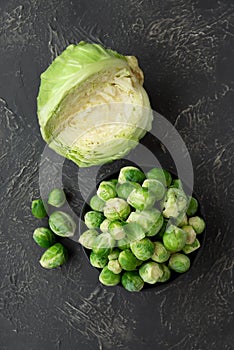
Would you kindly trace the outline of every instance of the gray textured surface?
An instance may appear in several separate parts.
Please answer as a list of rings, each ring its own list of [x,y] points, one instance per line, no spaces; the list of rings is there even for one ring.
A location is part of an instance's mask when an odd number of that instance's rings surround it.
[[[190,0],[171,0],[159,1],[147,0],[89,1],[1,0],[0,5],[0,166],[1,221],[0,230],[0,350],[106,349],[193,350],[233,349],[233,201],[230,197],[234,190],[233,167],[234,51],[234,1]],[[57,54],[63,50],[67,44],[77,42],[82,39],[101,42],[123,53],[137,55],[145,73],[145,86],[150,95],[153,108],[160,112],[174,124],[183,137],[191,153],[195,171],[195,190],[204,203],[207,220],[207,241],[202,255],[196,267],[180,280],[162,290],[153,289],[145,293],[129,294],[119,288],[105,289],[97,283],[97,271],[89,267],[80,247],[72,242],[66,242],[73,256],[67,265],[54,271],[46,271],[40,268],[38,260],[42,251],[32,242],[31,234],[37,223],[30,213],[30,200],[38,194],[38,166],[44,145],[39,132],[36,115],[36,99],[40,74]]]

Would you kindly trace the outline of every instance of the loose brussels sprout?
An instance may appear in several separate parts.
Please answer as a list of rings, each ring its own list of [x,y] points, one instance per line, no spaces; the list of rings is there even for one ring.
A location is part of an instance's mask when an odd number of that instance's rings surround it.
[[[182,227],[188,225],[188,219],[186,213],[181,219],[177,226],[180,227]]]
[[[195,241],[196,237],[196,233],[193,228],[192,226],[188,225],[185,226],[184,227],[183,225],[182,230],[186,232],[187,235],[186,244],[191,244]]]
[[[115,274],[120,274],[122,271],[122,266],[121,268],[120,264],[118,260],[110,260],[108,263],[108,269],[114,273]]]
[[[40,265],[44,268],[48,269],[52,269],[62,265],[63,264],[67,261],[67,256],[68,256],[66,248],[61,244],[60,243],[56,243],[45,251],[40,260]]]
[[[41,247],[44,248],[48,248],[54,244],[55,244],[56,240],[55,234],[48,228],[42,227],[38,227],[40,228],[35,229],[33,234],[33,238],[36,243]]]
[[[128,216],[130,212],[130,207],[128,203],[124,200],[120,198],[112,198],[114,199],[109,199],[106,203],[104,209],[104,214],[108,220],[109,219],[110,221],[121,220],[125,220]]]
[[[200,248],[200,243],[198,239],[194,239],[196,240],[191,244],[188,245],[188,244],[185,245],[183,249],[183,251],[185,254],[189,254]]]
[[[106,266],[108,262],[108,258],[104,256],[100,256],[100,255],[93,252],[91,252],[90,257],[90,261],[91,265],[97,268],[102,268]]]
[[[121,277],[119,274],[116,274],[109,270],[107,266],[105,266],[101,272],[99,276],[99,280],[103,285],[108,286],[115,286],[120,283]]]
[[[125,236],[124,226],[127,223],[119,221],[115,220],[117,221],[110,222],[108,229],[108,231],[115,240],[119,240],[124,238]]]
[[[105,203],[102,199],[97,196],[99,195],[94,195],[90,200],[90,206],[92,210],[100,212],[103,212],[105,204]]]
[[[118,197],[122,198],[127,200],[127,199],[131,192],[135,189],[141,188],[140,184],[135,182],[125,181],[127,182],[121,183],[123,184],[118,184],[116,190],[117,188],[117,193]]]
[[[126,237],[122,239],[117,241],[118,248],[121,250],[129,249],[130,247],[129,239]]]
[[[104,219],[101,224],[100,226],[100,230],[103,232],[108,232],[109,224],[112,222],[110,220],[106,219]]]
[[[154,196],[156,201],[157,201],[161,200],[164,196],[166,191],[164,185],[159,181],[155,179],[147,179],[143,182],[142,186],[143,188],[147,188],[150,192],[152,192]]]
[[[98,197],[104,201],[106,201],[112,198],[115,198],[117,194],[115,188],[115,184],[113,182],[109,181],[102,181],[99,185],[97,192]]]
[[[155,284],[163,275],[163,271],[160,266],[160,265],[155,262],[149,262],[142,265],[139,270],[139,274],[143,281],[150,284]]]
[[[170,251],[169,253],[161,242],[154,242],[154,251],[152,256],[151,257],[152,260],[156,262],[161,263],[165,262],[169,259],[170,255]]]
[[[64,191],[62,189],[56,188],[49,193],[48,200],[48,204],[50,205],[58,208],[63,206],[64,205],[66,201],[66,197]]]
[[[63,237],[70,237],[74,235],[75,233],[76,228],[76,224],[72,218],[71,216],[66,213],[59,211],[55,211],[50,215],[49,220],[49,225],[52,231],[56,234]]]
[[[123,167],[120,171],[118,181],[121,184],[127,181],[138,182],[136,183],[141,183],[143,182],[145,178],[145,174],[139,169],[135,167],[131,166],[126,166],[128,167]]]
[[[47,213],[42,200],[41,199],[37,199],[32,201],[31,209],[32,213],[34,216],[35,217],[40,219],[46,217],[47,215]]]
[[[197,216],[193,217],[192,216],[189,220],[189,225],[191,225],[193,227],[197,234],[201,234],[204,231],[205,227],[205,223],[203,219]]]
[[[132,271],[136,269],[141,263],[134,255],[130,250],[131,249],[127,249],[123,251],[119,254],[119,256],[118,260],[122,268],[123,269],[127,271]]]
[[[108,256],[111,252],[115,245],[115,241],[111,236],[109,233],[101,233],[101,234],[97,236],[94,243],[92,248],[94,253],[98,254],[101,256]]]
[[[142,212],[131,212],[127,220],[127,222],[131,223],[135,222],[141,225],[147,237],[148,236],[153,236],[157,234],[160,230],[163,224],[164,219],[160,212],[155,208],[151,208],[151,209],[140,211]]]
[[[119,256],[120,252],[121,251],[117,248],[113,250],[108,256],[109,261],[112,260],[117,260]]]
[[[189,204],[187,210],[187,214],[188,216],[192,216],[195,215],[196,211],[197,213],[198,207],[198,202],[194,197],[190,197],[189,202]]]
[[[169,280],[171,276],[171,272],[169,268],[164,264],[160,264],[161,269],[163,270],[163,273],[162,278],[161,276],[158,280],[158,282],[165,282]]]
[[[128,223],[124,226],[124,230],[126,235],[126,239],[127,239],[129,243],[137,241],[142,239],[145,237],[145,233],[142,227],[142,226],[135,222],[130,222],[132,223]]]
[[[167,171],[163,169],[159,168],[152,168],[147,174],[147,178],[150,179],[155,179],[159,181],[165,186],[170,186],[172,179],[171,174]]]
[[[89,229],[98,228],[99,228],[101,224],[104,220],[105,218],[103,214],[99,212],[94,211],[90,211],[85,214],[84,219],[86,225]]]
[[[96,230],[92,229],[88,230],[87,230],[80,236],[79,241],[80,244],[87,249],[92,249],[95,243],[96,239],[98,235],[98,232]]]
[[[187,198],[185,194],[181,189],[173,188],[169,188],[167,192],[166,193],[164,204],[164,208],[163,213],[164,217],[169,218],[178,218],[179,216],[183,217],[186,211],[187,207]]]
[[[182,190],[183,190],[183,185],[181,180],[180,179],[177,179],[173,180],[170,186],[172,188],[176,188]]]
[[[127,290],[131,292],[139,292],[144,286],[144,282],[139,275],[140,274],[136,271],[128,271],[123,274],[121,282],[122,282],[123,287]]]
[[[171,256],[169,260],[169,266],[170,268],[178,273],[183,273],[189,270],[190,266],[190,259],[186,255],[179,253],[178,253],[171,255]]]
[[[185,246],[186,242],[187,236],[186,232],[179,228],[173,225],[170,225],[166,230],[166,231],[163,236],[163,242],[166,249],[171,252],[177,252],[181,250]]]
[[[153,206],[156,200],[154,196],[148,189],[144,188],[140,187],[142,188],[135,189],[131,192],[127,199],[127,201],[130,205],[136,209],[141,211],[145,209],[149,208]]]
[[[151,257],[154,252],[154,244],[150,239],[146,238],[142,239],[142,240],[134,242],[130,244],[130,247],[133,253],[137,258],[138,259],[143,261],[147,260]]]

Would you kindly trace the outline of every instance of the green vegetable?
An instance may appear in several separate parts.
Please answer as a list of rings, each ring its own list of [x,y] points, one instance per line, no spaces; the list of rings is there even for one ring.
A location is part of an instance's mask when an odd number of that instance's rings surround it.
[[[99,280],[103,285],[108,286],[114,286],[120,283],[121,278],[119,274],[116,274],[109,270],[107,266],[105,266],[101,272],[99,276]]]
[[[121,268],[120,264],[118,260],[110,260],[108,263],[108,269],[114,273],[115,274],[120,274],[122,271],[122,266]]]
[[[162,268],[163,273],[162,278],[161,276],[158,280],[158,282],[165,282],[169,280],[171,276],[171,272],[169,268],[164,264],[160,264],[161,270]]]
[[[182,190],[183,190],[183,185],[181,180],[179,179],[174,179],[176,180],[172,180],[172,182],[170,186],[172,188],[176,188]]]
[[[94,253],[98,254],[101,256],[105,256],[107,257],[111,252],[115,245],[115,241],[111,236],[109,233],[101,233],[101,234],[97,236],[94,243],[92,248]]]
[[[117,244],[120,250],[122,250],[129,249],[130,247],[129,239],[126,237],[122,239],[117,241]]]
[[[142,226],[143,229],[147,237],[148,236],[153,236],[157,234],[160,230],[162,226],[164,221],[163,217],[160,212],[160,211],[155,208],[151,208],[151,209],[140,211],[142,212],[131,212],[127,220],[127,222],[132,223],[137,223]]]
[[[48,228],[42,227],[38,227],[40,228],[35,229],[33,234],[33,238],[36,243],[43,248],[48,248],[54,244],[55,244],[56,240],[55,234]]]
[[[205,223],[203,219],[197,216],[193,217],[192,216],[189,220],[189,225],[191,225],[196,232],[197,234],[201,234],[205,229]]]
[[[47,70],[41,76],[41,83],[38,98],[38,117],[43,139],[58,153],[74,162],[81,167],[106,163],[112,160],[121,158],[137,145],[139,141],[151,127],[152,119],[152,114],[148,97],[143,87],[143,74],[138,65],[137,59],[132,56],[123,56],[114,51],[105,48],[100,45],[82,42],[77,45],[69,45],[64,52],[54,60]]]
[[[155,284],[163,275],[163,271],[160,266],[160,265],[155,262],[149,262],[142,265],[139,270],[139,274],[143,281],[150,284]]]
[[[187,214],[188,216],[192,216],[195,215],[198,209],[198,202],[194,197],[190,197],[189,202],[189,204],[187,210]]]
[[[110,221],[121,220],[125,220],[128,216],[130,212],[130,207],[128,203],[124,200],[120,198],[112,198],[114,199],[109,199],[106,203],[104,209],[104,214],[108,220],[109,219]]]
[[[171,255],[171,256],[169,260],[169,266],[170,268],[178,273],[183,273],[189,270],[190,266],[190,259],[186,255],[179,253],[178,253]]]
[[[139,275],[140,274],[136,271],[129,272],[129,271],[123,274],[121,282],[122,282],[123,287],[127,290],[131,292],[139,292],[144,286],[144,282]]]
[[[141,183],[143,182],[145,178],[145,174],[139,169],[135,167],[131,166],[126,166],[128,167],[123,167],[120,171],[118,181],[121,184],[127,181]]]
[[[80,236],[79,241],[80,244],[87,249],[92,249],[95,243],[96,239],[98,235],[98,232],[94,229],[89,229],[91,230],[87,230]]]
[[[150,192],[152,192],[154,196],[156,201],[158,201],[162,199],[164,197],[165,193],[165,188],[163,184],[159,181],[155,179],[147,179],[143,182],[142,186],[143,188],[147,188]]]
[[[108,262],[108,258],[104,256],[100,256],[100,255],[93,252],[91,252],[90,257],[90,261],[91,265],[97,268],[102,268],[106,266]]]
[[[107,201],[108,199],[115,198],[117,194],[115,188],[116,187],[114,183],[110,181],[102,181],[99,185],[97,192],[98,197],[104,201]]]
[[[41,199],[37,199],[32,201],[31,209],[32,213],[35,217],[40,219],[46,217],[47,215],[47,213],[42,200]]]
[[[126,225],[126,223],[124,222],[118,221],[114,221],[109,223],[108,231],[115,240],[119,240],[124,238],[125,236],[124,225]]]
[[[119,256],[120,252],[121,251],[117,248],[115,249],[108,255],[108,259],[111,260],[117,260]]]
[[[137,258],[138,259],[143,261],[147,260],[153,255],[154,251],[154,244],[150,239],[146,238],[142,239],[142,240],[134,242],[130,244],[130,247],[133,253]]]
[[[65,247],[60,243],[56,243],[45,251],[40,260],[40,263],[42,267],[48,269],[52,269],[60,266],[64,264],[67,260],[67,251]]]
[[[76,224],[72,218],[71,216],[66,213],[59,211],[55,211],[50,215],[49,220],[49,225],[52,231],[56,234],[63,237],[70,237],[74,235],[75,233],[76,228]]]
[[[183,251],[185,254],[189,254],[200,248],[200,243],[198,239],[194,239],[196,240],[191,244],[188,245],[188,244],[185,245],[183,249]]]
[[[145,233],[142,227],[142,226],[135,222],[130,222],[132,223],[126,223],[128,224],[124,225],[124,231],[126,235],[126,239],[127,238],[129,243],[137,241],[142,239],[145,237]]]
[[[187,198],[185,194],[181,189],[173,188],[169,188],[167,192],[166,193],[164,204],[164,208],[163,213],[164,217],[169,218],[179,218],[180,216],[180,222],[186,211],[187,207]]]
[[[95,228],[99,228],[101,224],[104,220],[105,218],[103,214],[99,212],[94,211],[90,211],[85,214],[84,219],[86,226],[90,229]]]
[[[127,199],[127,201],[131,206],[140,211],[149,208],[153,206],[156,200],[155,197],[148,189],[141,187],[142,188],[135,189],[131,192]]]
[[[110,220],[106,219],[104,219],[101,224],[100,226],[100,230],[103,232],[108,232],[109,224],[112,222]]]
[[[50,205],[58,208],[63,206],[64,205],[66,201],[66,197],[64,191],[62,189],[56,188],[49,193],[48,200],[48,204]]]
[[[181,250],[185,246],[187,238],[187,236],[186,232],[179,228],[173,225],[170,225],[166,230],[166,231],[163,236],[163,243],[166,249],[171,252],[177,252]]]
[[[191,244],[195,241],[196,237],[196,233],[193,228],[192,226],[186,225],[187,226],[183,226],[182,229],[182,230],[186,232],[187,235],[186,244]]]
[[[178,220],[181,222],[178,223],[178,227],[182,227],[188,225],[188,219],[186,214],[180,219],[182,220]]]
[[[119,255],[118,261],[119,261],[121,268],[127,271],[132,271],[136,269],[141,263],[133,254],[129,249],[125,249],[127,250],[123,250]]]
[[[114,184],[115,188],[118,182],[118,180],[116,179],[111,179],[110,182]]]
[[[97,196],[99,195],[94,195],[90,200],[90,206],[92,210],[100,212],[103,212],[105,204],[105,202],[101,199]]]
[[[136,182],[133,182],[127,181],[125,182],[117,185],[117,189],[116,187],[118,197],[122,198],[127,200],[127,199],[131,192],[135,189],[141,188],[140,184]]]
[[[167,171],[163,169],[159,168],[152,168],[147,174],[147,178],[150,179],[155,179],[159,181],[165,186],[170,186],[172,179],[171,174]]]
[[[152,256],[151,257],[152,260],[156,262],[161,263],[165,262],[169,259],[170,255],[170,251],[169,253],[161,242],[154,242],[154,252]]]

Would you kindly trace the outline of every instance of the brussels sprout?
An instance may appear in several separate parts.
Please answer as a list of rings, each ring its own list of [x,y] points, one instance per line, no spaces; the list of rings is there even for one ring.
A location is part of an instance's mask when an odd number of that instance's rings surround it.
[[[179,228],[173,225],[170,225],[166,230],[166,231],[163,236],[163,242],[166,249],[171,252],[177,252],[181,250],[185,246],[186,242],[187,236],[186,232]]]
[[[163,270],[163,273],[162,278],[161,276],[158,280],[158,282],[165,282],[169,280],[171,276],[171,272],[169,268],[164,264],[160,264],[161,269]]]
[[[119,256],[118,260],[122,268],[123,269],[127,271],[132,271],[136,269],[141,263],[134,255],[130,250],[131,249],[127,249],[123,251],[119,254]]]
[[[56,234],[63,237],[70,237],[74,235],[75,233],[76,228],[76,224],[72,218],[71,216],[66,213],[59,211],[55,211],[50,215],[49,220],[49,225],[52,231]]]
[[[120,274],[122,271],[122,266],[121,268],[120,264],[118,260],[110,260],[108,263],[108,269],[114,273],[115,274]]]
[[[63,206],[64,205],[66,201],[66,197],[64,191],[62,189],[56,188],[49,193],[48,200],[48,204],[50,205],[58,208]]]
[[[161,200],[164,196],[166,191],[164,185],[159,181],[155,179],[147,179],[143,182],[142,186],[143,188],[147,188],[150,192],[152,192],[154,196],[156,201],[157,201]]]
[[[148,189],[142,187],[138,189],[134,189],[130,194],[127,199],[127,201],[130,205],[136,209],[141,211],[145,209],[149,208],[153,206],[156,200],[154,196]]]
[[[163,169],[159,168],[152,168],[147,174],[147,178],[150,179],[155,179],[159,181],[165,186],[170,186],[172,179],[171,174],[167,171]]]
[[[169,253],[161,242],[154,242],[154,252],[152,256],[151,257],[152,260],[156,262],[161,263],[165,262],[169,259],[170,255],[170,251]]]
[[[142,240],[131,243],[130,246],[131,250],[133,253],[137,258],[138,259],[143,261],[147,260],[153,255],[154,251],[154,244],[150,239],[146,238],[142,239]]]
[[[88,230],[87,230],[80,236],[79,241],[80,244],[87,249],[92,249],[95,243],[96,239],[98,235],[98,232],[96,230],[92,229]]]
[[[97,236],[94,243],[92,248],[94,253],[98,254],[101,256],[107,256],[111,253],[112,249],[115,245],[115,241],[111,236],[109,233],[101,233],[101,234]]]
[[[131,292],[139,292],[144,286],[144,282],[137,271],[128,271],[123,274],[121,282],[122,282],[123,287],[127,290]]]
[[[183,251],[185,254],[189,254],[200,248],[200,243],[198,239],[194,239],[196,240],[191,244],[188,245],[188,244],[185,245],[183,249]]]
[[[98,228],[99,228],[101,224],[104,220],[105,218],[103,214],[99,212],[94,211],[90,211],[85,214],[84,219],[86,225],[89,229]]]
[[[100,230],[103,232],[108,232],[109,224],[112,222],[110,220],[106,219],[104,219],[101,224],[100,226]]]
[[[44,205],[42,200],[41,199],[37,199],[32,201],[31,209],[32,213],[34,216],[35,217],[40,219],[46,217],[47,215],[47,213]]]
[[[189,225],[191,225],[194,229],[197,234],[199,234],[203,232],[205,228],[205,223],[203,219],[197,216],[189,218]]]
[[[127,239],[129,243],[137,241],[142,239],[145,237],[145,233],[142,227],[142,226],[135,222],[130,222],[132,223],[128,223],[124,226],[124,230],[126,235],[126,239]]]
[[[128,203],[124,200],[120,198],[112,198],[114,199],[109,199],[106,203],[104,209],[104,214],[108,220],[109,219],[110,221],[121,220],[125,220],[128,216],[130,212],[130,207]]]
[[[104,201],[106,201],[112,198],[115,198],[117,194],[115,188],[115,184],[113,182],[109,181],[102,181],[99,185],[97,192],[98,197]]]
[[[92,210],[100,212],[103,212],[105,204],[105,203],[102,199],[97,196],[99,195],[94,195],[90,200],[90,206]]]
[[[196,211],[197,213],[198,207],[198,202],[194,197],[190,197],[189,200],[189,204],[187,210],[187,214],[188,216],[192,216],[195,215]]]
[[[91,252],[90,257],[90,261],[91,265],[97,268],[102,268],[106,266],[108,262],[108,258],[104,256],[100,256],[100,255],[93,252]]]
[[[155,284],[163,275],[163,271],[160,266],[160,265],[155,262],[149,262],[142,265],[139,270],[139,274],[143,281],[150,284]]]
[[[108,256],[109,261],[112,260],[117,260],[119,256],[120,252],[121,251],[117,248],[113,250]]]
[[[180,227],[182,227],[188,225],[188,219],[186,213],[179,221],[178,219],[179,222],[177,226]]]
[[[176,188],[182,190],[183,190],[183,185],[181,180],[180,179],[177,179],[173,180],[170,186],[172,188]]]
[[[135,167],[131,166],[126,166],[128,167],[123,167],[120,171],[118,181],[121,184],[127,181],[141,183],[143,182],[145,178],[145,174],[139,169]]]
[[[141,188],[140,184],[135,182],[126,181],[126,182],[117,185],[117,193],[118,197],[122,198],[127,200],[127,199],[131,192],[135,189]]]
[[[33,234],[33,238],[36,243],[43,248],[48,248],[54,244],[55,244],[56,240],[55,234],[48,228],[42,227],[38,227],[40,228],[35,229]]]
[[[44,268],[48,269],[52,269],[62,265],[63,264],[67,261],[67,258],[68,256],[66,248],[60,243],[56,243],[45,251],[40,260],[40,265]]]
[[[186,225],[187,226],[183,226],[182,229],[182,230],[186,232],[187,235],[186,244],[191,244],[195,241],[196,237],[196,233],[193,228],[192,226]]]
[[[107,266],[105,266],[101,272],[99,276],[99,280],[103,285],[108,286],[115,286],[120,283],[121,277],[119,274],[116,274],[109,270]]]
[[[190,266],[190,259],[186,255],[179,253],[178,253],[171,255],[171,256],[169,260],[169,266],[170,268],[178,273],[183,273],[189,270]]]
[[[119,240],[124,238],[125,236],[124,226],[127,223],[119,221],[115,220],[117,221],[110,222],[108,229],[108,231],[115,240]]]
[[[126,237],[122,239],[117,241],[118,248],[121,250],[129,249],[130,247],[129,239]]]
[[[164,208],[163,213],[164,217],[169,218],[178,218],[179,216],[183,217],[186,211],[187,207],[187,198],[185,194],[182,190],[175,188],[169,188],[167,192],[166,193],[164,204]]]
[[[148,236],[153,236],[157,234],[160,230],[163,224],[164,219],[160,212],[156,209],[155,208],[151,208],[151,209],[140,211],[142,212],[132,212],[129,216],[127,220],[127,222],[131,223],[133,222],[137,223],[141,225],[147,237]]]

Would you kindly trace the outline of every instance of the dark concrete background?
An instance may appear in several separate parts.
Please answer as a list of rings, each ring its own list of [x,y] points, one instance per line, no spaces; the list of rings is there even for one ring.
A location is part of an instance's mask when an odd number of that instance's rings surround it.
[[[21,350],[74,350],[116,349],[123,350],[200,350],[233,349],[233,201],[233,173],[234,47],[234,1],[190,0],[98,0],[92,1],[0,0],[0,199],[1,216],[0,223],[0,350]],[[183,137],[190,152],[195,172],[195,190],[204,204],[207,223],[207,241],[197,265],[180,280],[160,290],[156,288],[144,293],[130,294],[119,288],[104,288],[97,282],[97,271],[89,266],[80,246],[70,241],[65,241],[72,257],[66,266],[49,272],[42,269],[38,263],[42,250],[32,241],[32,233],[38,222],[30,215],[30,200],[39,194],[38,169],[41,154],[45,145],[40,135],[36,113],[36,100],[40,74],[69,43],[76,43],[81,40],[99,42],[122,53],[137,55],[145,74],[145,86],[150,96],[152,107],[175,125]]]

